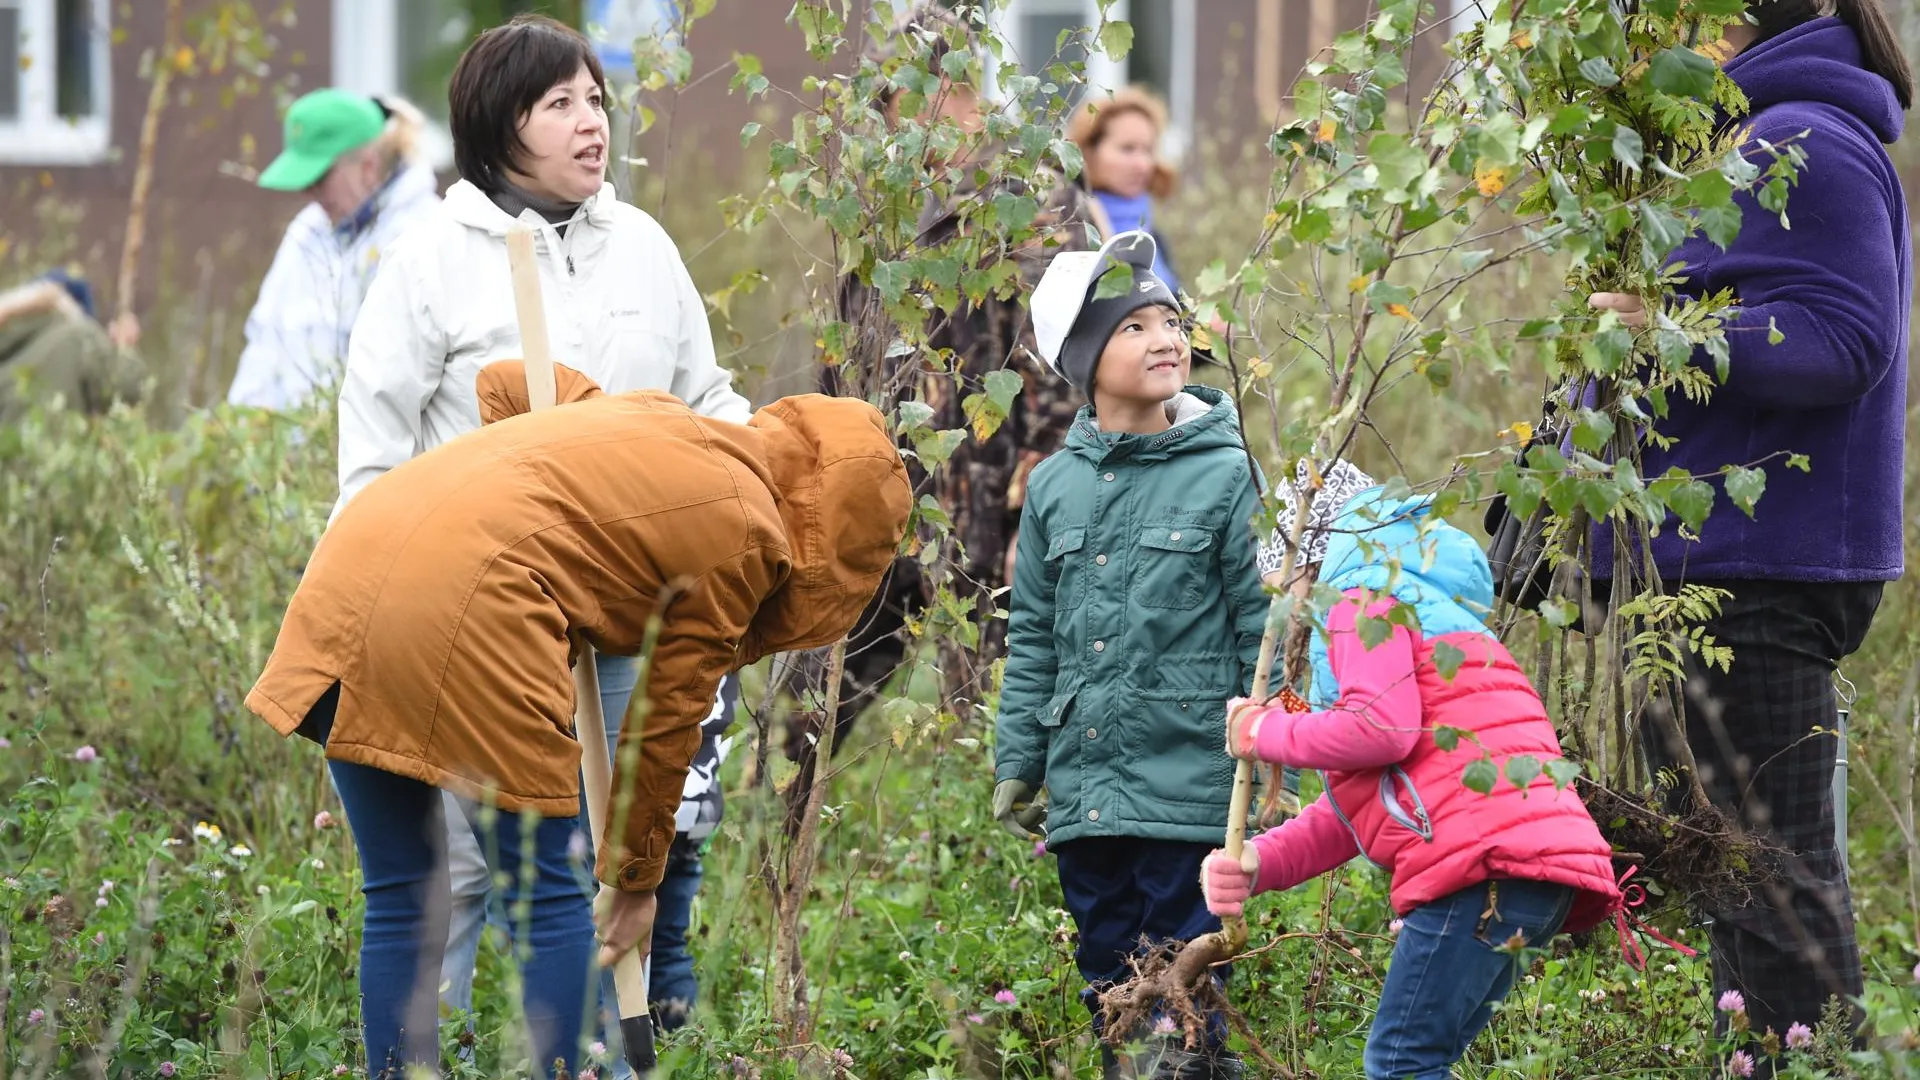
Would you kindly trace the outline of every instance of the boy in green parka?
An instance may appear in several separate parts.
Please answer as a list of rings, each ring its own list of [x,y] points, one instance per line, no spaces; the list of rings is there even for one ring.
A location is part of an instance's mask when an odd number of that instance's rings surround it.
[[[1233,406],[1220,390],[1186,384],[1191,356],[1180,303],[1151,270],[1156,245],[1148,234],[1115,235],[1100,251],[1056,255],[1031,298],[1036,343],[1043,360],[1089,399],[1071,426],[1066,447],[1035,468],[1021,519],[1010,607],[1008,654],[997,726],[994,815],[1019,837],[1044,840],[1057,860],[1065,901],[1080,931],[1076,962],[1089,984],[1082,997],[1094,1009],[1099,992],[1130,976],[1128,961],[1146,943],[1180,942],[1219,928],[1198,886],[1201,863],[1220,841],[1227,819],[1233,767],[1219,739],[1224,699],[1248,692],[1267,610],[1251,526],[1259,501]],[[1224,1047],[1224,1021],[1214,1017],[1206,1046],[1189,1051],[1177,1032],[1113,1033],[1144,1051],[1124,1061],[1103,1047],[1106,1077],[1239,1078],[1241,1063]]]

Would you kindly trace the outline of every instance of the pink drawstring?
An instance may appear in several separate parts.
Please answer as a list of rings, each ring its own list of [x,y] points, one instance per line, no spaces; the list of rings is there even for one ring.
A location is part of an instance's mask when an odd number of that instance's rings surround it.
[[[1644,905],[1648,897],[1644,886],[1629,881],[1637,871],[1638,866],[1627,868],[1618,881],[1621,897],[1613,912],[1623,956],[1636,971],[1645,971],[1646,953],[1630,930],[1644,934],[1688,957],[1696,957],[1697,951],[1667,937],[1630,913],[1631,909]]]

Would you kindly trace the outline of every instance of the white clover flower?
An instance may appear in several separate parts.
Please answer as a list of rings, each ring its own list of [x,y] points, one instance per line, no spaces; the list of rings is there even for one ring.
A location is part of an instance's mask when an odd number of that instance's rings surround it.
[[[256,887],[256,894],[262,897],[267,897],[270,893],[269,886],[262,884]]]
[[[234,856],[240,858],[250,857],[253,853],[249,847],[243,844],[238,844],[229,849],[229,853]]]
[[[218,868],[215,868],[210,871],[210,879],[215,882],[223,881],[225,875],[224,871]]]
[[[193,829],[194,838],[213,842],[219,842],[223,835],[219,826],[203,821],[197,821]]]
[[[183,846],[184,842],[180,838],[169,837],[162,840],[162,847],[169,848]]]
[[[316,871],[323,871],[325,868],[325,863],[320,858],[313,858],[310,863],[311,868]]]

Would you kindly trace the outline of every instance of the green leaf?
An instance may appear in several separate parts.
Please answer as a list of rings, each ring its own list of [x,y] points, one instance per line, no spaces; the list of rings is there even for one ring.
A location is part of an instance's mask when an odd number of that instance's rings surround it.
[[[1468,789],[1484,795],[1490,795],[1499,779],[1498,769],[1490,757],[1483,757],[1465,767],[1462,774],[1462,785]]]
[[[1449,726],[1440,726],[1435,728],[1433,735],[1436,746],[1444,752],[1450,753],[1456,749],[1462,737],[1470,733],[1463,729]]]
[[[1755,505],[1764,493],[1766,484],[1765,472],[1760,469],[1729,465],[1723,469],[1725,487],[1728,497],[1751,519],[1754,515]]]
[[[872,271],[872,283],[887,303],[899,303],[911,281],[910,265],[904,261],[877,262]]]
[[[1636,173],[1641,170],[1645,154],[1644,140],[1638,131],[1629,125],[1619,124],[1614,129],[1611,146],[1614,160]]]
[[[1675,465],[1663,477],[1648,483],[1648,491],[1653,498],[1676,516],[1690,529],[1696,532],[1700,529],[1711,512],[1715,494],[1713,487],[1705,482],[1693,478]]]
[[[1807,455],[1797,453],[1788,455],[1786,464],[1787,468],[1795,469],[1804,473],[1810,472],[1810,460]]]
[[[1433,643],[1432,660],[1436,669],[1444,680],[1450,682],[1454,679],[1467,658],[1464,651],[1444,640]]]
[[[1621,80],[1609,62],[1603,57],[1595,56],[1580,63],[1579,68],[1581,76],[1594,85],[1603,88],[1611,87]]]
[[[1713,62],[1705,56],[1681,45],[1673,45],[1653,55],[1648,70],[1648,84],[1655,90],[1674,97],[1704,100],[1710,98],[1714,87],[1716,68]]]
[[[1405,136],[1388,134],[1373,136],[1367,147],[1368,158],[1378,171],[1381,186],[1389,190],[1404,191],[1426,176],[1429,161],[1425,152]]]
[[[1648,202],[1642,205],[1640,219],[1642,232],[1656,262],[1663,262],[1668,254],[1687,238],[1688,224],[1684,218]]]
[[[747,148],[762,129],[762,125],[758,122],[750,122],[741,128],[740,140],[743,148]]]
[[[1099,50],[1109,57],[1116,60],[1125,58],[1132,48],[1134,33],[1132,26],[1125,21],[1114,21],[1106,23],[1099,31]]]
[[[1332,234],[1333,228],[1330,214],[1327,210],[1319,207],[1308,207],[1303,209],[1295,219],[1290,229],[1290,233],[1297,242],[1304,244],[1318,244],[1328,239]]]
[[[1602,452],[1614,433],[1615,425],[1605,413],[1588,408],[1581,408],[1578,413],[1578,419],[1572,433],[1574,445],[1580,449],[1597,456]]]
[[[1572,626],[1578,614],[1577,604],[1558,597],[1551,597],[1541,603],[1538,609],[1539,613],[1549,626],[1558,629],[1565,629]]]
[[[1770,346],[1776,346],[1785,341],[1785,334],[1779,330],[1776,319],[1770,315],[1767,340]],[[1724,375],[1722,381],[1724,382]]]
[[[1521,340],[1548,339],[1558,337],[1563,330],[1559,319],[1547,318],[1538,318],[1526,321],[1521,328],[1518,335]]]
[[[1696,213],[1696,222],[1702,233],[1723,250],[1727,249],[1737,236],[1742,223],[1743,212],[1737,204],[1730,202],[1721,206],[1703,207]]]
[[[1581,766],[1576,762],[1563,758],[1557,758],[1547,762],[1545,768],[1548,775],[1552,778],[1557,789],[1564,790],[1573,783],[1581,773]]]
[[[984,378],[984,389],[989,399],[1005,413],[1010,413],[1016,397],[1023,388],[1023,379],[1017,371],[1006,369],[999,369],[987,373]]]
[[[1127,295],[1132,288],[1133,277],[1131,268],[1125,264],[1117,262],[1103,271],[1099,278],[1093,295],[1096,300],[1113,299]]]
[[[933,406],[924,402],[915,400],[906,400],[899,403],[896,408],[895,433],[905,433],[925,428],[936,412]]]
[[[1362,614],[1356,619],[1355,630],[1364,648],[1370,650],[1386,642],[1392,634],[1393,626],[1389,619]]]
[[[1543,771],[1542,763],[1538,758],[1531,755],[1516,755],[1508,760],[1505,771],[1507,778],[1512,785],[1524,792]]]

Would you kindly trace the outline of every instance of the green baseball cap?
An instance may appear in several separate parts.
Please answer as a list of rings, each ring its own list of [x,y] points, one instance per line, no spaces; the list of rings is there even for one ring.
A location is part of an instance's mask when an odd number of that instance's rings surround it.
[[[368,96],[328,87],[299,97],[288,110],[284,126],[285,150],[261,173],[257,182],[261,188],[284,191],[303,191],[318,183],[341,155],[373,141],[385,127],[386,117],[379,105]]]

